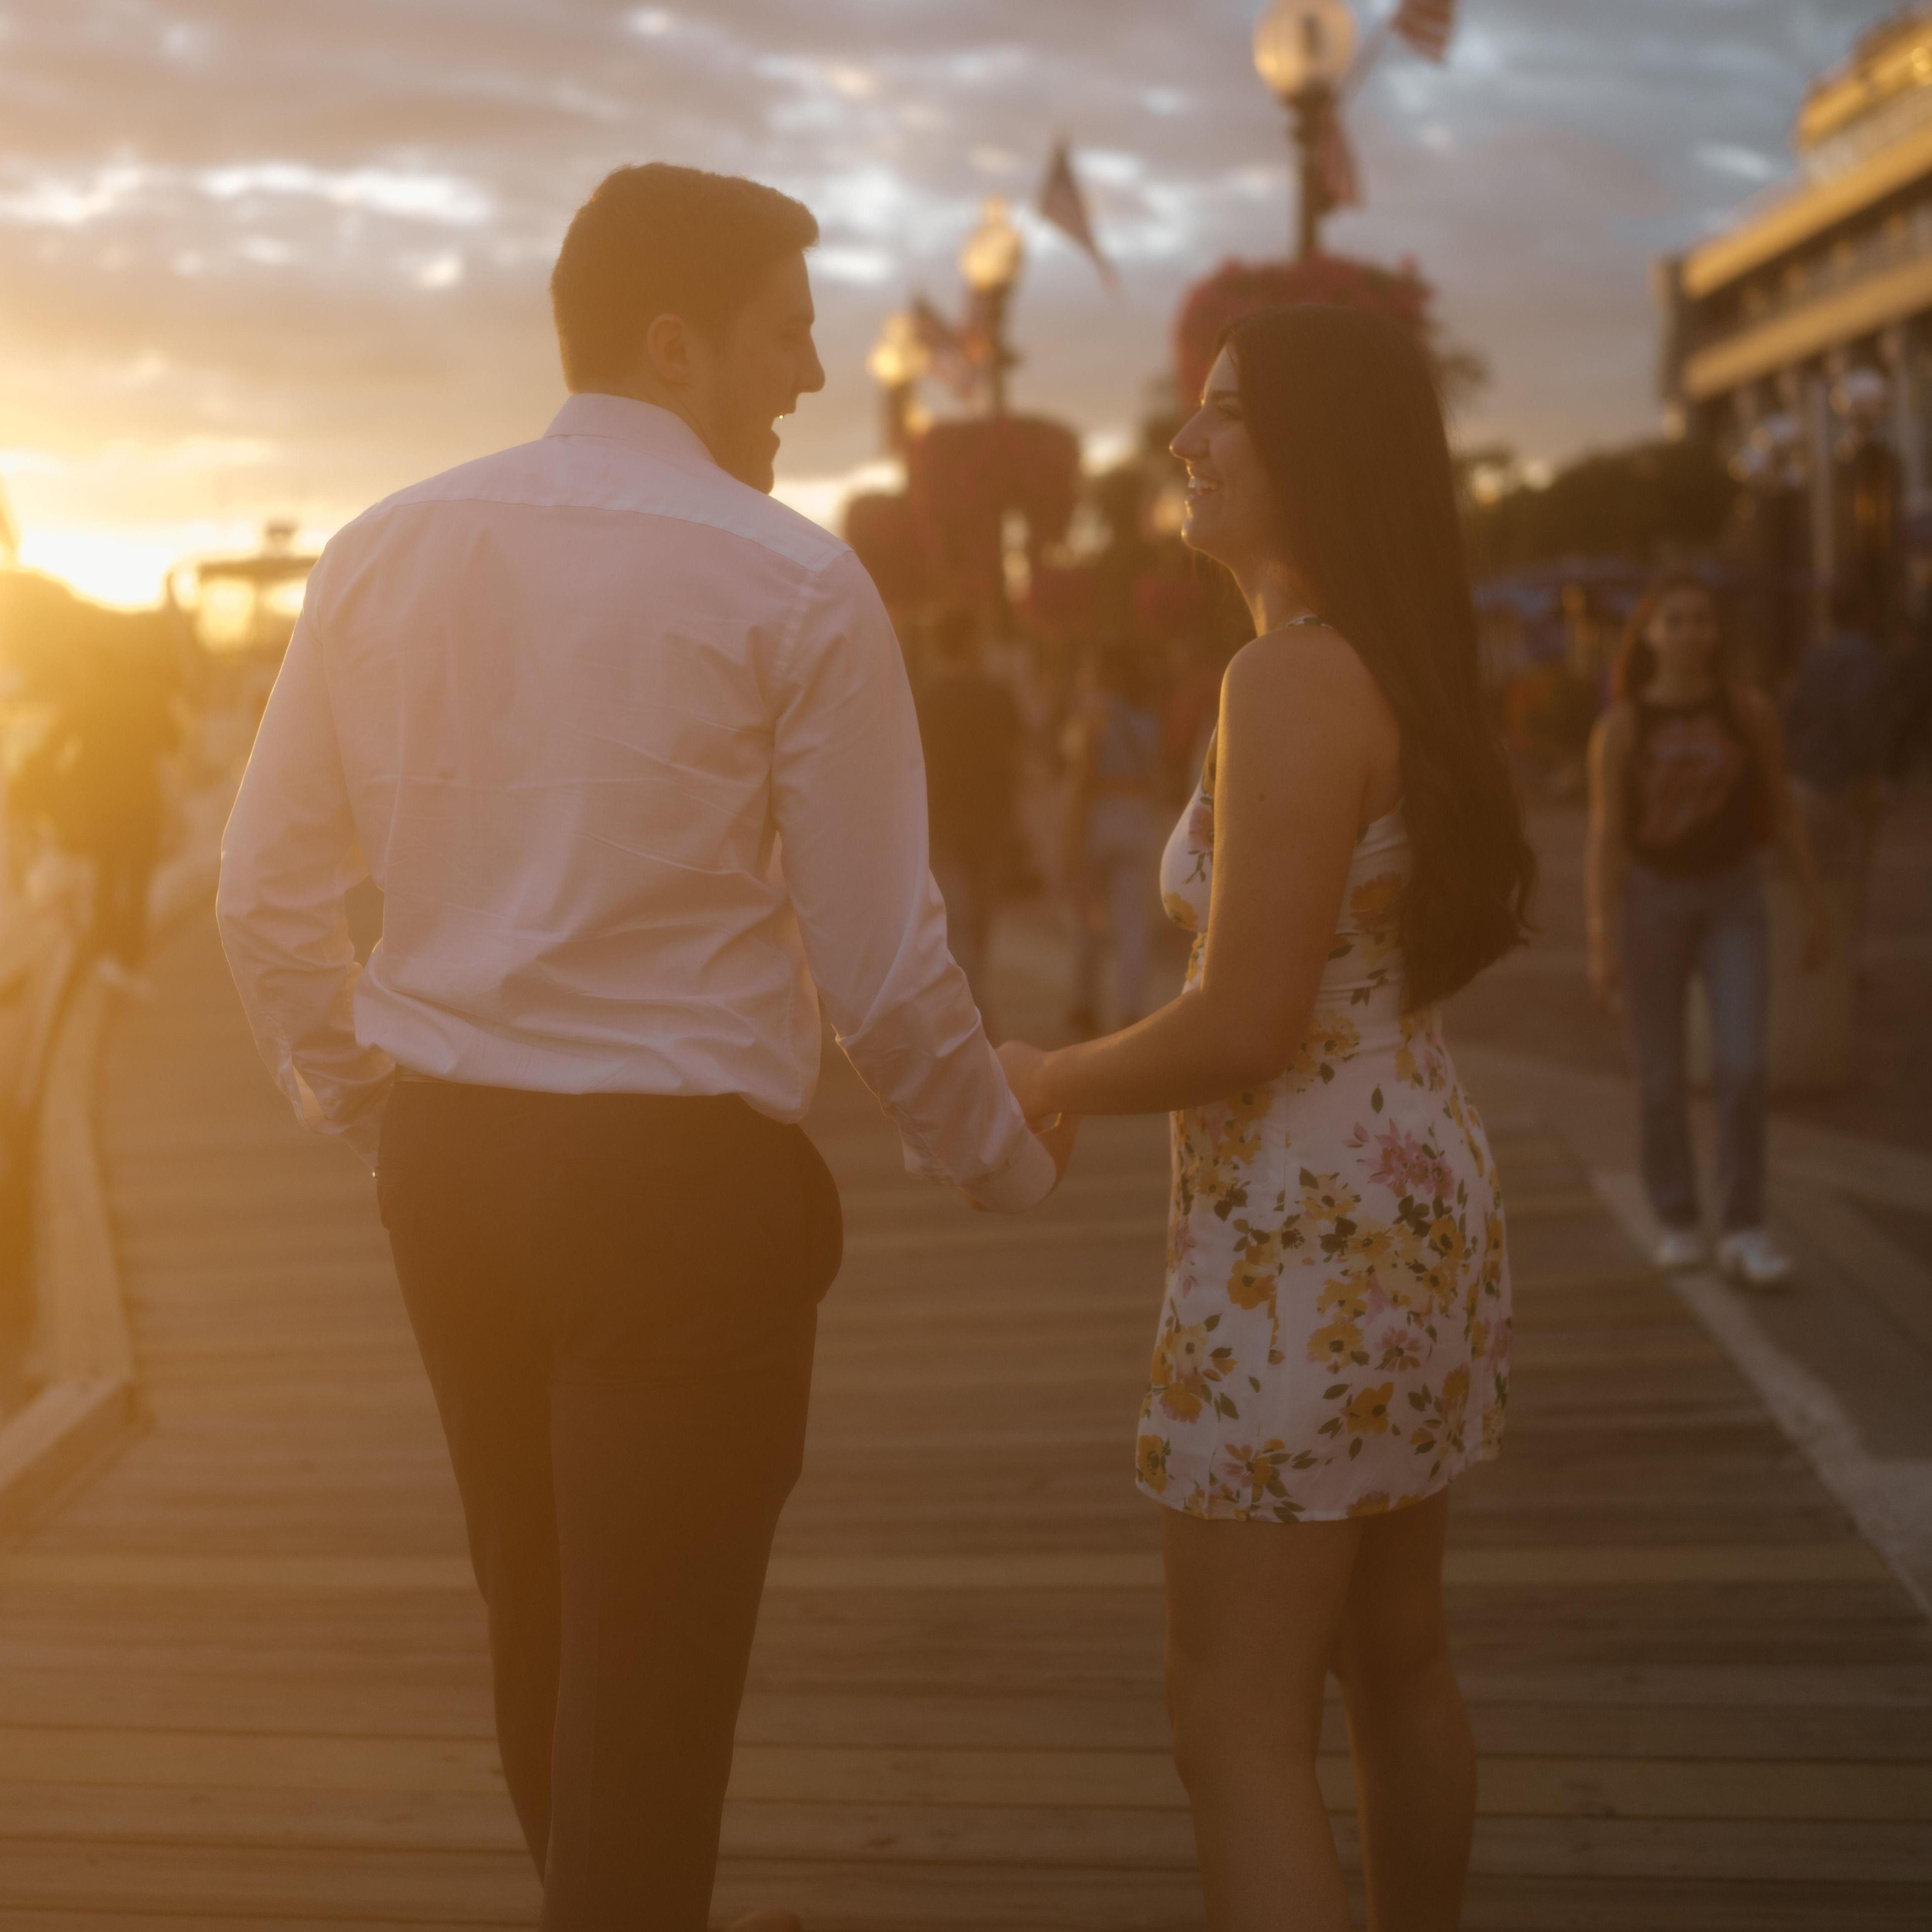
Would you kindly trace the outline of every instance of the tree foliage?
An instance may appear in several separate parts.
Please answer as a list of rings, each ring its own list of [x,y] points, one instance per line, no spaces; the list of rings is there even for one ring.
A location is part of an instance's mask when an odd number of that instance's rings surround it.
[[[1609,556],[1657,562],[1707,551],[1718,542],[1729,522],[1739,487],[1708,443],[1687,439],[1646,442],[1620,449],[1589,453],[1564,467],[1541,488],[1515,476],[1488,502],[1471,500],[1466,513],[1471,564],[1479,574],[1567,556]]]

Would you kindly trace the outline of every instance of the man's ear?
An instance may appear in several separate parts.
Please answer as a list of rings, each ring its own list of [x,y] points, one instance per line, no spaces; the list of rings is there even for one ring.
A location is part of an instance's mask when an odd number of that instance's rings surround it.
[[[660,383],[673,390],[688,387],[694,375],[691,330],[681,316],[666,312],[655,317],[646,331],[643,344],[643,358],[647,368]]]

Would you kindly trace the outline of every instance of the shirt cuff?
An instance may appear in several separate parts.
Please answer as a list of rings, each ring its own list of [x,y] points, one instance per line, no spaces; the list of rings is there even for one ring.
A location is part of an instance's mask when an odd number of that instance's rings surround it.
[[[1000,1172],[966,1186],[963,1191],[978,1207],[997,1212],[1017,1213],[1036,1206],[1053,1192],[1059,1179],[1053,1156],[1038,1138],[1029,1132],[1017,1157]]]

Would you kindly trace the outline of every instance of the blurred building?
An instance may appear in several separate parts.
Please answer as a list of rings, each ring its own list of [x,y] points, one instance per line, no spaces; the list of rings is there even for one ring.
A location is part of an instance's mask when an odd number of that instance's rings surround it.
[[[1919,4],[1867,33],[1844,66],[1817,80],[1807,94],[1794,130],[1798,176],[1757,200],[1735,225],[1659,267],[1666,326],[1663,378],[1666,401],[1683,429],[1713,440],[1748,485],[1739,542],[1767,587],[1762,629],[1771,670],[1800,650],[1825,615],[1834,589],[1856,592],[1877,627],[1894,631],[1932,568],[1932,6]]]

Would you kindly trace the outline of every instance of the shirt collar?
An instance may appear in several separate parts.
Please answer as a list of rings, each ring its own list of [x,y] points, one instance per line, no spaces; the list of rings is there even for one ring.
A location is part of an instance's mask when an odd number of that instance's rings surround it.
[[[631,398],[600,392],[580,392],[569,395],[545,431],[546,436],[581,436],[612,440],[666,458],[696,461],[712,470],[719,466],[703,441],[684,419],[666,409]]]

